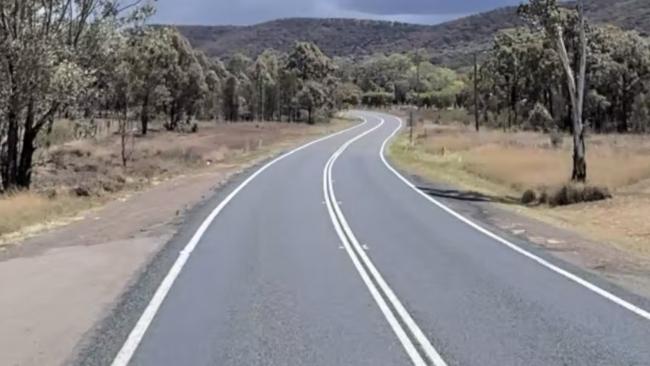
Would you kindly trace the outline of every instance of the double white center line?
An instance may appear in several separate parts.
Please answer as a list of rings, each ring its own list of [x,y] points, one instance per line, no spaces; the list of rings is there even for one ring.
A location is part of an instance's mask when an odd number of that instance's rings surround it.
[[[349,140],[334,153],[326,164],[323,173],[323,188],[326,205],[331,219],[337,233],[347,253],[378,306],[410,358],[414,365],[423,366],[430,364],[437,366],[446,366],[445,362],[429,341],[383,278],[359,243],[341,210],[334,191],[332,175],[333,166],[341,155],[347,150],[350,145],[383,126],[385,122],[383,119],[381,123]]]

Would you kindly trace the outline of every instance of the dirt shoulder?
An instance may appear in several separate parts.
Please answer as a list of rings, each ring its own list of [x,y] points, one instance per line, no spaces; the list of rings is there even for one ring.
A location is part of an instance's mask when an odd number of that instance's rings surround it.
[[[647,177],[650,166],[650,159],[640,154],[648,145],[635,137],[598,136],[592,139],[592,150],[594,180],[611,188],[614,198],[606,201],[572,205],[564,207],[551,207],[547,205],[529,206],[521,204],[522,193],[528,188],[551,187],[567,180],[565,167],[571,156],[566,147],[553,149],[546,135],[530,133],[506,133],[495,131],[485,131],[478,134],[462,126],[427,125],[418,129],[416,142],[412,146],[404,134],[390,147],[390,157],[400,169],[416,177],[432,196],[442,200],[468,216],[509,236],[523,239],[558,258],[588,271],[643,297],[650,298],[650,223],[647,219],[650,214],[650,181]],[[627,165],[620,165],[621,159],[626,159]]]
[[[153,257],[174,235],[189,209],[203,202],[236,174],[282,151],[316,137],[349,126],[351,122],[339,122],[333,125],[315,127],[287,126],[273,132],[275,137],[271,138],[266,133],[264,146],[252,151],[241,150],[208,166],[187,170],[183,175],[160,177],[136,191],[123,191],[108,198],[106,203],[88,210],[76,212],[73,219],[64,220],[53,229],[42,231],[48,225],[39,225],[39,234],[32,234],[29,238],[6,243],[0,255],[0,287],[3,293],[0,299],[0,365],[55,365],[65,363],[81,340],[112,307],[120,296]],[[202,153],[209,154],[219,150],[220,146],[212,144],[217,134],[207,133],[196,137],[208,141]]]

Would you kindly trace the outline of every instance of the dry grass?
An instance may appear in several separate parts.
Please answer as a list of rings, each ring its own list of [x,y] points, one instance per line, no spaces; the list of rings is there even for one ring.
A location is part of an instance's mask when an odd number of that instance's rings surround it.
[[[111,135],[102,138],[79,141],[69,140],[69,129],[73,124],[64,122],[59,125],[56,140],[63,143],[41,151],[34,169],[34,179],[32,192],[0,196],[0,244],[15,240],[23,233],[29,234],[58,223],[64,223],[65,219],[76,215],[82,211],[102,203],[126,191],[140,190],[165,179],[210,169],[242,165],[298,143],[349,126],[351,121],[335,120],[334,123],[311,126],[300,124],[278,123],[230,123],[200,122],[199,132],[194,134],[182,134],[154,129],[150,136],[134,138],[132,157],[125,169],[121,163],[119,136]]]
[[[25,192],[8,195],[0,198],[0,237],[16,232],[23,229],[28,226],[38,223],[43,227],[51,224],[53,219],[67,216],[71,212],[77,212],[91,207],[95,202],[74,197],[67,195],[54,198],[49,198],[36,193]]]
[[[448,154],[454,155],[461,163],[457,167],[481,178],[507,187],[518,192],[531,188],[560,186],[569,180],[572,166],[570,137],[566,135],[564,146],[559,148],[553,148],[549,136],[541,133],[523,132],[482,131],[478,133],[471,128],[455,125],[449,126],[426,126],[426,134],[421,130],[416,149],[421,149],[428,154],[441,156],[445,161]],[[588,151],[589,181],[593,185],[606,186],[614,190],[620,189],[650,178],[650,141],[639,136],[622,136],[600,135],[588,138]]]
[[[416,146],[410,146],[406,135],[401,136],[391,148],[390,152],[393,159],[406,170],[432,180],[498,197],[520,197],[525,190],[546,187],[558,187],[568,183],[571,171],[571,142],[569,136],[565,136],[563,147],[553,148],[549,136],[542,133],[489,131],[475,132],[471,128],[456,124],[442,126],[429,124],[418,129]],[[586,236],[638,254],[650,255],[650,159],[650,140],[645,136],[619,135],[593,135],[587,140],[589,184],[608,187],[615,198],[601,202],[580,204],[559,208],[544,206],[533,208],[517,207],[519,211],[544,221],[578,231]]]

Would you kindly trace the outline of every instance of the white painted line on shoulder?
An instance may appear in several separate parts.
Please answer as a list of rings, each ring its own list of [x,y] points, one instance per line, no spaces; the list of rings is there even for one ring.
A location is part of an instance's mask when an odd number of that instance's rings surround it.
[[[192,253],[209,227],[215,219],[221,212],[237,195],[241,191],[263,172],[278,162],[298,152],[318,143],[332,138],[367,124],[369,122],[365,121],[364,122],[349,128],[315,140],[290,151],[266,164],[250,176],[225,198],[210,214],[203,222],[188,243],[180,253],[179,256],[159,286],[125,342],[111,364],[113,366],[127,366],[135,353],[151,323],[178,276]]]
[[[388,144],[397,134],[404,124],[400,118],[392,116],[391,117],[399,121],[399,125],[385,141],[381,147],[379,154],[382,161],[387,168],[398,178],[405,184],[424,198],[454,217],[476,230],[535,262],[544,267],[580,285],[614,303],[630,311],[646,320],[650,320],[650,312],[639,307],[570,272],[557,266],[542,258],[530,252],[523,249],[509,241],[497,235],[468,219],[422,191],[397,171],[387,160],[385,156],[386,148]],[[378,117],[383,121],[386,120],[382,117]]]

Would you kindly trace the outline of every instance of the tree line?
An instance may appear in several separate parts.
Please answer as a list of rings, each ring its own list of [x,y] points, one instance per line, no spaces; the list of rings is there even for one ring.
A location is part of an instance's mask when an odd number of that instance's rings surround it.
[[[583,0],[577,1],[575,8],[562,8],[556,0],[531,0],[519,7],[519,14],[528,26],[503,31],[496,35],[492,48],[485,55],[485,60],[472,78],[476,94],[473,103],[468,106],[475,111],[477,128],[481,119],[484,124],[499,125],[505,129],[513,127],[546,131],[570,131],[573,137],[573,165],[572,180],[584,183],[587,179],[586,146],[585,136],[587,132],[645,133],[650,131],[650,43],[634,31],[625,31],[612,25],[593,25],[585,18]]]
[[[212,58],[193,48],[175,29],[147,25],[146,20],[155,12],[151,1],[137,0],[129,3],[113,0],[22,0],[0,3],[0,180],[3,191],[28,188],[32,180],[33,157],[39,146],[37,136],[49,133],[62,117],[91,121],[99,117],[119,120],[121,133],[126,133],[128,122],[137,121],[142,135],[149,133],[151,121],[155,118],[164,120],[164,127],[170,130],[186,129],[195,118],[235,121],[246,119],[301,121],[311,123],[330,114],[336,108],[334,96],[337,90],[337,81],[334,75],[335,64],[314,45],[298,42],[292,52],[284,54],[269,50],[255,60],[237,54],[226,62]]]
[[[492,48],[487,51],[477,77],[481,120],[485,123],[506,127],[521,127],[544,130],[560,129],[571,130],[573,109],[569,87],[566,82],[566,70],[563,64],[563,51],[558,49],[558,40],[566,50],[566,60],[572,74],[579,75],[582,55],[585,54],[585,81],[583,118],[587,127],[594,132],[650,132],[650,96],[650,43],[634,31],[625,31],[612,25],[595,25],[582,18],[577,10],[558,7],[555,1],[532,1],[520,9],[520,13],[530,26],[510,29],[500,32],[495,38]],[[581,33],[584,28],[585,49],[582,53]],[[562,30],[561,34],[556,33],[558,28]]]
[[[386,107],[398,103],[440,109],[464,106],[477,115],[477,123],[508,128],[572,131],[577,148],[584,145],[584,130],[589,129],[598,132],[647,132],[650,128],[650,45],[637,33],[613,27],[589,24],[580,10],[560,8],[555,0],[533,0],[519,9],[528,26],[500,32],[474,72],[461,72],[431,63],[432,56],[423,50],[385,55],[379,54],[361,58],[341,57],[329,58],[313,43],[299,42],[287,54],[270,49],[253,59],[238,53],[225,60],[209,57],[197,50],[173,28],[146,25],[146,20],[155,10],[149,1],[137,0],[126,5],[116,0],[25,0],[0,3],[0,180],[5,191],[30,187],[33,159],[39,135],[50,133],[61,116],[89,120],[100,117],[118,119],[123,134],[129,121],[137,121],[142,135],[149,133],[151,120],[163,120],[168,131],[191,129],[194,119],[235,121],[246,120],[288,121],[313,123],[326,119],[336,110],[348,106]],[[576,180],[586,180],[586,166],[574,173]],[[584,164],[584,151],[578,151],[576,167]]]
[[[466,83],[466,77],[451,69],[433,64],[427,50],[419,49],[408,53],[396,53],[388,55],[378,54],[357,60],[350,58],[337,57],[333,60],[337,66],[337,77],[342,83],[338,98],[345,103],[353,105],[362,104],[374,107],[383,107],[395,104],[406,104],[427,107],[447,108],[458,104]]]

